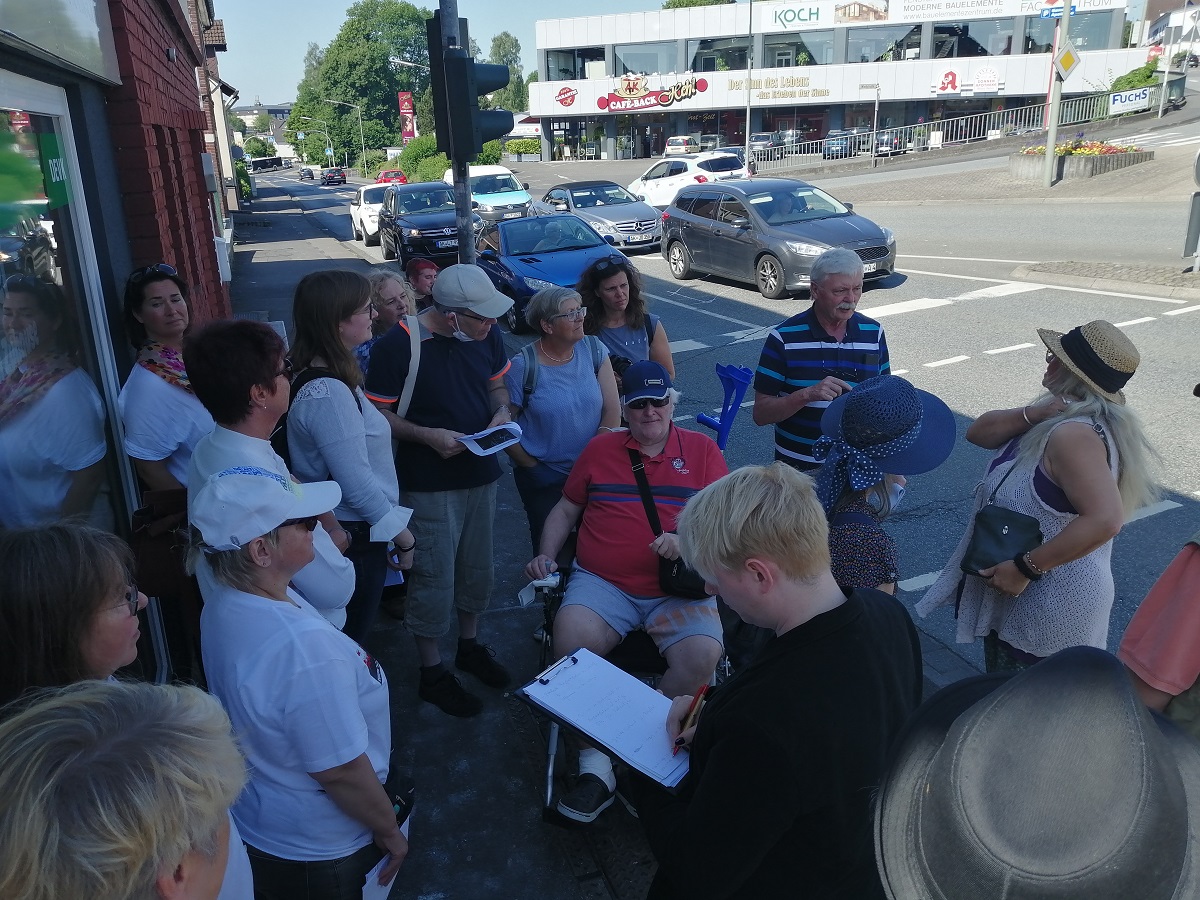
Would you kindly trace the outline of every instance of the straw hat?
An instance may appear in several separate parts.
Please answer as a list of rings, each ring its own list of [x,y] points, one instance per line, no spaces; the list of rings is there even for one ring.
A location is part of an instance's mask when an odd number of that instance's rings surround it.
[[[1038,329],[1039,337],[1060,362],[1099,395],[1122,405],[1126,402],[1122,389],[1134,373],[1140,361],[1140,354],[1130,339],[1116,326],[1104,320],[1096,320],[1073,329],[1065,334],[1047,329]]]

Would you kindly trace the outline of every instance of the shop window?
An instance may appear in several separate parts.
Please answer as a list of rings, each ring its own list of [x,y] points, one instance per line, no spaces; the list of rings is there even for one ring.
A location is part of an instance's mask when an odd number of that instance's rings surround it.
[[[1093,50],[1110,49],[1109,40],[1112,12],[1095,12],[1093,13],[1081,13],[1071,17],[1069,28],[1069,39],[1077,50]],[[1052,52],[1053,48],[1056,19],[1026,18],[1024,31],[1025,51],[1028,54]]]
[[[958,23],[938,23],[934,25],[934,56],[939,58],[1011,55],[1014,31],[1012,18],[991,20],[980,20]]]
[[[764,45],[765,58],[777,67],[820,65],[833,64],[833,30],[818,30],[803,32],[769,39]]]
[[[655,74],[675,72],[678,68],[677,44],[672,40],[663,42],[619,45],[615,45],[616,75],[631,74]]]
[[[603,48],[594,47],[563,50],[555,50],[547,51],[547,81],[576,80],[605,77]]]
[[[687,48],[688,69],[697,72],[744,70],[747,66],[747,58],[748,38],[744,37],[718,39],[688,40]]]
[[[0,205],[0,272],[4,289],[0,296],[0,508],[0,528],[41,526],[73,516],[110,531],[115,525],[113,497],[121,494],[116,458],[111,445],[108,411],[102,398],[91,309],[104,309],[98,297],[90,308],[82,280],[77,234],[82,227],[73,198],[81,193],[64,145],[65,122],[57,117],[0,107],[0,168],[10,175],[18,200]]]
[[[916,59],[920,58],[921,26],[895,25],[848,28],[847,63],[889,62]]]

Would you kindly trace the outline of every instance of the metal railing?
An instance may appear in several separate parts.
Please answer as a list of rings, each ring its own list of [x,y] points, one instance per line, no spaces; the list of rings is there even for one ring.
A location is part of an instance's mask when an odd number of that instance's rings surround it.
[[[834,132],[822,139],[791,143],[750,151],[759,175],[818,165],[830,159],[851,159],[863,156],[883,157],[914,152],[924,152],[981,141],[1012,137],[1026,137],[1030,145],[1044,145],[1049,119],[1049,106],[1044,102],[1004,110],[873,131],[862,128]],[[1059,126],[1074,126],[1110,119],[1109,92],[1066,99],[1059,105]],[[1158,108],[1160,85],[1150,87],[1149,109]],[[1060,138],[1066,140],[1071,136],[1060,132]]]

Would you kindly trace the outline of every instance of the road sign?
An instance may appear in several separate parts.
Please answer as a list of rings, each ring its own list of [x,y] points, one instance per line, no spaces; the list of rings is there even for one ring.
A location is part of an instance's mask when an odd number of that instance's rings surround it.
[[[1194,167],[1193,176],[1197,186],[1200,186],[1200,152],[1198,152],[1194,162]]]
[[[327,147],[325,151],[325,155],[330,157],[334,156],[334,152],[332,148],[331,147]]]
[[[1184,258],[1197,256],[1200,245],[1200,192],[1194,192],[1191,199],[1191,203],[1183,253]]]
[[[1057,55],[1054,59],[1054,65],[1060,77],[1063,81],[1067,80],[1069,76],[1080,64],[1080,59],[1075,49],[1070,40],[1067,40],[1062,47]]]
[[[301,131],[297,133],[297,138],[302,141],[305,137],[305,133]]]
[[[1061,7],[1053,7],[1048,9],[1044,8],[1039,11],[1039,17],[1043,19],[1061,19],[1063,11]],[[1070,16],[1076,15],[1077,9],[1073,4],[1070,9]]]

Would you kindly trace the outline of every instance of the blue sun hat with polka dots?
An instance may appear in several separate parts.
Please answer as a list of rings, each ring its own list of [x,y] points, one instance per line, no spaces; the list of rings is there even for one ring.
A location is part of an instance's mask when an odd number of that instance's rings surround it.
[[[863,381],[830,403],[821,418],[822,437],[815,443],[813,456],[823,464],[816,477],[817,494],[828,513],[847,486],[856,491],[868,489],[882,481],[885,474],[913,475],[931,471],[947,459],[953,447],[956,434],[954,416],[948,406],[935,395],[917,389],[905,379],[895,375],[881,375]]]

